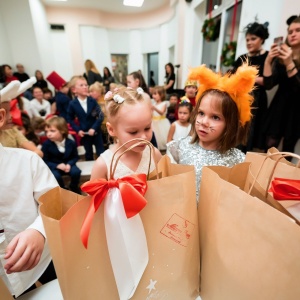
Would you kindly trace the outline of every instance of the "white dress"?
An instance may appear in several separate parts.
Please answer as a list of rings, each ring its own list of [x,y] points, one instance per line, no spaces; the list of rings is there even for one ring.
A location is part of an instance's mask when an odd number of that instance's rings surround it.
[[[153,112],[152,125],[155,136],[159,150],[166,150],[166,146],[168,133],[171,125],[169,120],[166,118],[167,108],[167,100],[162,102],[154,105],[160,110],[163,110],[165,107],[165,111],[163,115],[161,115],[157,112],[154,110]]]
[[[191,124],[187,125],[189,126],[184,126],[180,125],[177,121],[175,123],[174,121],[175,127],[175,131],[173,136],[173,140],[178,140],[180,138],[184,138],[188,136],[191,130]]]
[[[134,174],[148,174],[148,170],[150,157],[150,150],[147,146],[143,152],[141,160],[137,169],[136,170],[132,170],[128,167],[120,160],[119,159],[118,164],[114,175],[114,179]],[[108,180],[110,177],[110,167],[112,159],[114,153],[109,149],[108,149],[100,155],[103,159],[107,167],[107,174]],[[152,157],[150,168],[150,172],[155,169],[155,164]],[[118,155],[116,155],[114,161],[117,159]]]

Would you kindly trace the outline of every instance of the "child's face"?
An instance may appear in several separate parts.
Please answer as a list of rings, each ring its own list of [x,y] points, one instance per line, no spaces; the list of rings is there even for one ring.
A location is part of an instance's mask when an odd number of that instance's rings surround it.
[[[161,101],[161,97],[157,91],[155,89],[154,92],[152,95],[152,97],[156,102]]]
[[[47,92],[43,94],[43,98],[46,100],[50,100],[52,97],[52,93],[48,92]]]
[[[59,130],[54,126],[48,126],[50,127],[46,127],[45,132],[46,130],[46,135],[48,139],[54,142],[61,142],[63,139],[63,137]]]
[[[197,87],[193,86],[186,86],[185,88],[185,92],[187,97],[195,97],[197,92]]]
[[[119,110],[118,115],[113,118],[112,122],[107,122],[107,128],[110,135],[117,138],[119,146],[128,141],[134,138],[142,138],[150,141],[152,137],[152,111],[150,103],[146,101],[142,101],[144,102],[139,102],[133,105],[129,105],[125,103],[123,103]],[[135,152],[140,152],[144,150],[146,146],[141,146],[132,150]],[[125,147],[128,148],[131,143]]]
[[[65,94],[68,94],[69,90],[69,87],[67,86],[63,86],[65,87],[62,87],[60,91]]]
[[[97,100],[101,95],[101,92],[97,90],[92,90],[94,91],[90,91],[90,96],[95,99]]]
[[[88,85],[85,79],[78,79],[74,87],[74,92],[78,97],[85,98],[88,96]]]
[[[189,107],[184,106],[183,107],[179,107],[178,110],[178,119],[180,123],[187,123],[190,117],[190,112],[188,108]]]
[[[225,119],[222,113],[220,106],[220,102],[218,98],[214,95],[206,94],[202,99],[199,107],[195,126],[197,134],[199,138],[199,145],[205,149],[210,150],[215,150],[219,147],[219,142],[224,133],[226,126]]]
[[[175,105],[178,103],[178,98],[175,96],[171,96],[169,100],[170,104]]]
[[[139,81],[138,79],[134,79],[134,77],[132,75],[128,75],[127,78],[127,86],[133,88],[133,89],[137,89],[139,86]]]

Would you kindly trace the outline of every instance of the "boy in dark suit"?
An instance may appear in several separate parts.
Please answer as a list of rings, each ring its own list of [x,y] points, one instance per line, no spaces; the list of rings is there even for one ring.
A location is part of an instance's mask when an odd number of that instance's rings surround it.
[[[70,85],[72,91],[75,95],[75,99],[70,102],[68,112],[68,121],[81,138],[81,142],[85,149],[85,160],[94,160],[93,151],[93,145],[95,145],[96,150],[96,154],[99,156],[104,150],[101,129],[101,124],[104,118],[104,114],[102,113],[101,109],[96,100],[88,96],[88,86],[86,80],[83,76],[76,76],[72,78]]]
[[[76,143],[72,140],[68,138],[68,127],[66,122],[64,118],[55,116],[46,121],[46,133],[48,140],[44,142],[42,146],[42,150],[44,154],[43,158],[45,162],[53,173],[59,184],[62,188],[66,188],[62,176],[65,175],[69,175],[71,179],[70,186],[70,190],[77,193],[81,193],[78,185],[80,180],[81,170],[75,165],[79,158]]]

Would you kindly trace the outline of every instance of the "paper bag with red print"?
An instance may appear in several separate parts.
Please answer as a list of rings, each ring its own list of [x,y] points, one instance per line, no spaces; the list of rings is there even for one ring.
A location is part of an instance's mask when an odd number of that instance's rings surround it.
[[[91,206],[91,197],[81,197],[68,191],[58,188],[51,190],[40,198],[42,216],[50,249],[53,259],[64,300],[83,299],[190,299],[195,299],[199,293],[199,247],[198,224],[194,167],[171,164],[167,157],[163,157],[158,164],[157,170],[148,177],[153,179],[147,181],[147,191],[144,196],[147,204],[139,213],[145,235],[148,255],[146,264],[142,273],[138,269],[144,262],[137,265],[135,251],[130,249],[141,249],[141,239],[135,239],[131,245],[128,241],[136,233],[123,227],[119,236],[114,233],[109,233],[115,229],[115,225],[107,225],[105,218],[105,206],[120,200],[121,195],[126,216],[131,203],[124,202],[120,180],[127,185],[130,180],[123,178],[105,183],[110,188],[103,202],[93,214],[88,239],[87,249],[83,244],[80,235],[83,223]],[[109,218],[120,218],[121,212],[109,209],[106,213],[110,213]],[[119,245],[124,241],[124,247],[110,247],[111,243]],[[159,179],[155,178],[157,174],[161,175]],[[97,207],[98,203],[93,203],[93,207]],[[114,252],[118,252],[117,258]]]

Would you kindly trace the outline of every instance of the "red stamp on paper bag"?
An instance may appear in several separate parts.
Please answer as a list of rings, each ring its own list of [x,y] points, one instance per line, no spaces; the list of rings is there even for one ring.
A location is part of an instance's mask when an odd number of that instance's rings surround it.
[[[169,238],[178,244],[182,246],[186,247],[194,229],[195,225],[187,220],[181,217],[177,214],[175,212],[167,222],[160,232],[162,234]]]

